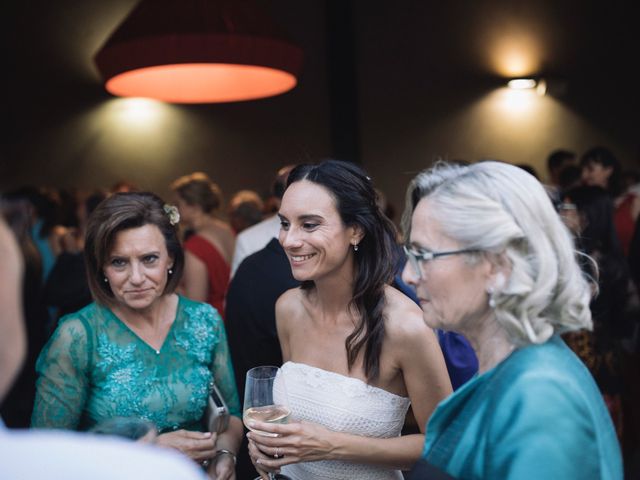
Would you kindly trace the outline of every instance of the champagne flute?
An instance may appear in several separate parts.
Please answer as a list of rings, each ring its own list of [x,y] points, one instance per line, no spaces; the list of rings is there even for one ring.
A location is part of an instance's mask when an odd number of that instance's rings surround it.
[[[277,366],[259,366],[247,371],[246,379],[243,412],[243,420],[246,427],[257,434],[274,437],[278,434],[261,431],[247,425],[251,420],[269,423],[276,423],[283,424],[288,423],[291,412],[288,403],[283,373]],[[290,478],[281,474],[276,474],[269,472],[270,480],[286,480]]]

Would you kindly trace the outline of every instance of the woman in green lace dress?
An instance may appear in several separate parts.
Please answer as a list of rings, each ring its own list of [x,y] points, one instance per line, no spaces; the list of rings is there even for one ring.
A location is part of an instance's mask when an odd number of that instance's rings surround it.
[[[105,420],[115,417],[139,417],[153,422],[158,430],[157,444],[179,450],[197,462],[207,465],[211,476],[220,479],[235,479],[234,464],[242,433],[241,412],[223,322],[216,310],[207,304],[195,302],[174,293],[183,271],[184,255],[176,233],[178,211],[163,204],[160,198],[150,193],[119,193],[108,198],[97,207],[89,220],[85,248],[88,280],[95,302],[79,311],[63,317],[49,342],[42,351],[37,364],[38,377],[36,401],[32,418],[32,427],[86,430]],[[212,379],[220,389],[232,414],[228,429],[219,435],[202,431],[202,419]]]

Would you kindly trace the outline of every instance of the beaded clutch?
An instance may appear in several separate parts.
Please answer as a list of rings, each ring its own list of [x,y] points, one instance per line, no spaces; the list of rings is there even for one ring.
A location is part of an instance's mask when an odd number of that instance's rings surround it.
[[[207,405],[204,416],[204,427],[210,432],[219,434],[225,431],[229,423],[229,410],[220,392],[213,381],[210,383],[210,392],[207,401]]]

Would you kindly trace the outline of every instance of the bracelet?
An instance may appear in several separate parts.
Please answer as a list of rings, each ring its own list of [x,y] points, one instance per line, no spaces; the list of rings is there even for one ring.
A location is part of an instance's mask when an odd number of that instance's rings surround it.
[[[218,449],[215,454],[214,459],[217,459],[220,455],[225,454],[227,454],[231,456],[235,466],[237,461],[236,455],[231,451],[227,449]]]

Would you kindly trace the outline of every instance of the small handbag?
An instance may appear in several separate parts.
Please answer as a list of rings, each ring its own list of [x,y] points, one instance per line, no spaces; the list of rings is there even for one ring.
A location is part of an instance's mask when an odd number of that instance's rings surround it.
[[[229,410],[220,392],[212,379],[210,385],[210,389],[207,401],[207,405],[203,419],[204,419],[204,427],[210,432],[219,434],[223,432],[227,429],[229,422]]]

